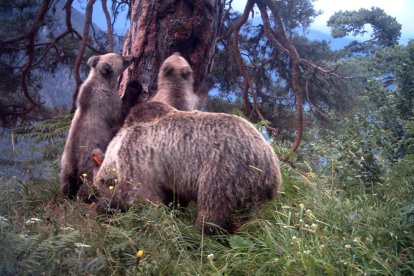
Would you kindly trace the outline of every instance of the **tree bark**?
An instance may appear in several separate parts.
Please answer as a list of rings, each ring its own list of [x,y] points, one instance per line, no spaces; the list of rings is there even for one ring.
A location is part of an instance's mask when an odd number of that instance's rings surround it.
[[[224,0],[131,0],[131,25],[123,45],[123,55],[132,55],[136,58],[134,64],[124,72],[120,84],[119,94],[123,95],[128,81],[140,81],[147,96],[153,95],[156,91],[157,74],[162,63],[168,56],[175,52],[180,52],[191,65],[194,72],[195,90],[206,75],[211,71],[216,39],[220,31],[223,19],[224,7]]]

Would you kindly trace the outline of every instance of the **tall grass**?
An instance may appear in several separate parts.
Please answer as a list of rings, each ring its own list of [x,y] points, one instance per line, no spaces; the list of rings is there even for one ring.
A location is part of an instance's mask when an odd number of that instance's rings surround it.
[[[349,190],[337,189],[342,186],[329,176],[318,176],[314,171],[303,175],[288,167],[283,167],[284,182],[281,192],[275,200],[252,211],[247,222],[233,235],[208,237],[194,228],[195,206],[185,209],[177,209],[149,203],[137,206],[128,212],[108,217],[97,217],[91,206],[62,198],[58,191],[57,176],[50,180],[28,180],[20,183],[17,179],[2,179],[4,191],[0,197],[0,254],[0,275],[38,274],[113,275],[123,274],[164,275],[356,275],[408,275],[414,273],[414,174],[407,172],[406,167],[413,164],[398,164],[383,185],[367,188],[363,186]],[[144,250],[142,258],[137,259],[137,250]]]

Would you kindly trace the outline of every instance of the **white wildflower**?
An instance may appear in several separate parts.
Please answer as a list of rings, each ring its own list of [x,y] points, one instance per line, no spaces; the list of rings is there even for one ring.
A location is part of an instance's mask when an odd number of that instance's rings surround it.
[[[352,246],[347,244],[346,246],[345,244],[345,249],[351,249],[352,247]]]
[[[71,227],[62,227],[61,230],[66,231],[74,231],[75,229]]]
[[[34,224],[42,221],[40,220],[42,219],[36,218],[31,218],[24,223],[27,225]]]
[[[1,229],[8,226],[9,224],[10,226],[10,222],[9,219],[6,218],[2,216],[0,216],[0,229]]]
[[[74,243],[75,247],[82,248],[90,248],[91,246],[86,244],[80,243]]]
[[[210,254],[206,257],[210,260],[213,260],[214,258],[214,254]]]

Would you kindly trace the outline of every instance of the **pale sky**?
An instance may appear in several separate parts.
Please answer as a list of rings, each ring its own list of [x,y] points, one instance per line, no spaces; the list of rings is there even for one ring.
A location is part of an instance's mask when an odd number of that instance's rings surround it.
[[[313,29],[327,33],[330,33],[329,28],[325,25],[331,15],[340,10],[344,11],[349,10],[357,10],[361,8],[369,9],[374,6],[381,8],[388,14],[396,18],[398,23],[402,24],[402,35],[400,43],[406,44],[409,39],[414,39],[414,0],[335,0],[318,0],[314,2],[315,10],[322,10],[323,13],[317,17],[311,27]],[[102,10],[101,5],[95,5],[93,14],[94,22],[98,24],[104,30],[106,29],[106,25]],[[126,32],[129,27],[124,18],[125,17],[121,15],[115,26],[118,33],[122,34]],[[233,8],[239,12],[243,11],[247,0],[234,0],[232,4]],[[75,1],[74,6],[84,14],[84,9],[83,5]]]
[[[349,10],[357,10],[361,8],[369,9],[374,6],[383,9],[387,14],[396,18],[398,23],[402,24],[402,43],[406,43],[408,38],[414,39],[414,0],[342,0],[344,1],[336,0],[318,0],[313,3],[316,10],[322,10],[323,13],[317,17],[311,27],[312,28],[326,33],[330,33],[329,28],[325,25],[331,15],[340,10],[344,11]],[[239,11],[243,11],[246,1],[247,0],[233,0],[233,8]]]
[[[414,1],[410,0],[350,0],[342,1],[322,0],[318,0],[314,3],[316,10],[322,10],[324,13],[317,17],[311,27],[325,32],[329,32],[329,28],[325,25],[331,15],[340,10],[344,11],[347,10],[357,10],[361,8],[369,9],[374,6],[383,9],[385,13],[393,17],[395,17],[398,23],[402,24],[402,36],[414,39]]]

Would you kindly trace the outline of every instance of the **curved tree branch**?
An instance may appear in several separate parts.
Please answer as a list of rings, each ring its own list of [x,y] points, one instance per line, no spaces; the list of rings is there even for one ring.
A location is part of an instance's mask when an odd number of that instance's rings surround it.
[[[24,95],[30,102],[30,106],[21,111],[18,111],[10,113],[5,113],[4,115],[22,116],[30,112],[36,108],[38,104],[30,93],[29,88],[27,82],[28,75],[32,67],[34,58],[35,41],[35,37],[38,31],[42,24],[44,18],[50,6],[51,2],[50,0],[44,0],[35,19],[32,27],[27,33],[17,37],[4,41],[0,41],[0,45],[8,44],[17,42],[21,40],[28,39],[27,52],[27,61],[21,72],[20,84],[22,88]]]
[[[108,50],[109,52],[113,52],[114,50],[114,46],[112,32],[113,32],[112,29],[111,19],[107,6],[107,2],[106,0],[102,0],[101,2],[102,4],[102,8],[104,12],[106,20],[107,26],[108,45],[109,49]]]
[[[41,26],[43,22],[45,16],[50,7],[50,5],[52,1],[50,0],[44,0],[42,3],[38,13],[34,21],[30,30],[26,33],[16,37],[6,40],[0,41],[0,45],[2,45],[14,43],[28,38],[33,37],[37,34],[38,30]]]
[[[242,95],[246,110],[246,114],[250,117],[252,116],[252,109],[251,104],[248,97],[248,92],[249,86],[247,81],[245,79],[244,84],[244,86],[242,91]]]
[[[58,43],[67,36],[71,34],[75,35],[79,40],[82,40],[82,36],[74,29],[73,28],[71,22],[71,6],[74,0],[68,0],[66,4],[65,3],[66,23],[66,30],[57,36],[53,41],[41,43],[36,45],[36,46],[41,45],[47,45],[47,47],[44,51],[42,55],[37,61],[37,62],[33,64],[33,67],[35,67],[46,57],[50,50],[50,49],[55,48]],[[87,46],[88,48],[97,53],[98,53],[102,54],[103,53],[88,43]]]
[[[311,100],[309,96],[308,85],[309,85],[309,81],[310,80],[306,79],[305,84],[305,89],[307,100],[309,103],[320,116],[327,122],[331,121],[330,120],[330,118],[326,115],[323,113],[322,109],[314,104]]]
[[[287,37],[280,17],[277,13],[273,13],[273,14],[278,32],[282,40],[282,43],[279,42],[273,34],[270,26],[269,19],[267,13],[266,7],[260,2],[258,5],[262,18],[264,26],[264,30],[269,40],[278,50],[287,54],[291,58],[293,63],[292,68],[292,77],[291,84],[296,96],[296,111],[297,131],[296,136],[292,145],[290,149],[293,153],[297,150],[301,142],[303,134],[303,104],[302,91],[299,80],[299,68],[301,60],[297,52],[295,47],[290,42]]]
[[[82,81],[80,74],[80,67],[84,54],[85,50],[89,37],[89,32],[92,20],[93,4],[94,6],[95,0],[89,0],[86,8],[85,15],[85,20],[82,39],[80,43],[80,47],[78,55],[75,64],[74,73],[76,84],[75,91],[72,98],[72,110],[70,111],[74,112],[76,108],[76,101]]]
[[[255,92],[253,84],[250,79],[248,75],[243,61],[241,55],[239,47],[239,33],[242,26],[247,20],[248,16],[254,5],[256,1],[248,0],[242,15],[231,27],[233,34],[233,47],[237,64],[246,84],[249,89],[253,99],[253,108],[256,114],[260,120],[265,120],[258,107],[257,102],[257,96]],[[245,94],[245,88],[244,90],[243,95],[246,104],[247,98]],[[248,109],[248,105],[246,105],[246,110]]]

